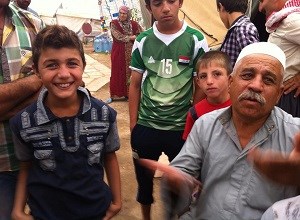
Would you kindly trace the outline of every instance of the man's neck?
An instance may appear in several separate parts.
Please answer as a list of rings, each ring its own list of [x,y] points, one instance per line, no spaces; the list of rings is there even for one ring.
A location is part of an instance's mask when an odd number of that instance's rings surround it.
[[[266,117],[259,119],[249,118],[245,118],[245,116],[241,116],[237,113],[233,111],[232,113],[232,117],[233,123],[236,129],[237,135],[238,137],[242,148],[246,147],[246,146],[250,141],[251,139],[259,129],[263,126],[266,121],[268,117]]]
[[[183,25],[183,21],[180,21],[179,19],[175,21],[172,25],[168,24],[162,24],[158,22],[157,21],[156,26],[159,32],[163,34],[174,34],[181,30],[181,29]]]
[[[229,26],[230,28],[232,25],[236,20],[238,18],[243,15],[245,15],[243,13],[239,12],[233,12],[230,14],[228,14],[228,18]]]

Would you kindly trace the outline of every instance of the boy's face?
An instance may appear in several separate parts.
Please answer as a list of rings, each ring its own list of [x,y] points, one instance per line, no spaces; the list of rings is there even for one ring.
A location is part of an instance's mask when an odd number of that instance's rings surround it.
[[[147,8],[153,16],[159,23],[163,24],[170,25],[176,21],[178,20],[178,16],[179,10],[182,6],[183,0],[150,0],[150,5],[146,5]]]
[[[77,88],[81,85],[82,81],[82,75],[84,70],[84,66],[79,52],[77,49],[69,48],[62,48],[58,49],[50,48],[45,48],[41,53],[38,63],[38,69],[35,69],[36,73],[41,79],[44,85],[48,90],[48,100],[57,101],[68,101],[73,100],[77,98]]]
[[[203,63],[199,66],[199,70],[197,76],[198,76],[197,81],[198,86],[201,88],[206,95],[209,102],[215,104],[220,104],[229,99],[228,90],[229,77],[225,68],[217,61],[212,60],[208,63],[203,64]]]

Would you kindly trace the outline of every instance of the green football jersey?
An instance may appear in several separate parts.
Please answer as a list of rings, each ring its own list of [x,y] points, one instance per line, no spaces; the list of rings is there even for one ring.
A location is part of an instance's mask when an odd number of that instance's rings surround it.
[[[182,29],[177,33],[170,35],[163,34],[158,31],[155,24],[149,29],[138,36],[134,44],[133,48],[131,64],[130,68],[143,74],[142,93],[138,116],[138,124],[162,130],[183,130],[185,125],[186,115],[191,105],[191,101],[193,93],[193,81],[195,64],[198,58],[208,50],[207,41],[201,32],[190,27],[184,22]]]

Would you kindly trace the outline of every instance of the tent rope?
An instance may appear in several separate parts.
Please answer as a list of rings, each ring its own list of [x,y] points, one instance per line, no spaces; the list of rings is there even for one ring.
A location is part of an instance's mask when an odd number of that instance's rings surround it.
[[[181,8],[180,10],[183,14],[185,19],[186,16],[193,24],[195,26],[200,30],[206,35],[214,41],[208,46],[218,45],[214,43],[218,42],[218,39],[216,38],[211,34],[210,34],[206,31],[199,25],[194,22]]]

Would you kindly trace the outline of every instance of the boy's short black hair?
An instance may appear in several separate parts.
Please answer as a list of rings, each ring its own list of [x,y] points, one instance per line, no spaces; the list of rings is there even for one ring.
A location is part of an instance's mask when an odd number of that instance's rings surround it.
[[[38,62],[41,55],[41,53],[44,49],[51,48],[57,49],[64,48],[71,48],[78,49],[79,52],[82,59],[83,65],[86,66],[86,61],[85,59],[83,46],[80,40],[74,31],[71,30],[64,26],[60,25],[49,25],[43,29],[37,34],[32,47],[32,58],[36,69],[38,69]]]
[[[217,8],[220,9],[220,4],[219,4],[220,2],[228,13],[236,12],[240,12],[244,14],[246,13],[248,6],[248,0],[216,0]]]
[[[218,50],[212,50],[203,54],[198,60],[196,64],[196,69],[197,73],[198,73],[200,66],[203,65],[208,66],[212,61],[216,61],[227,71],[227,75],[230,75],[232,72],[232,66],[230,58],[226,53]]]

